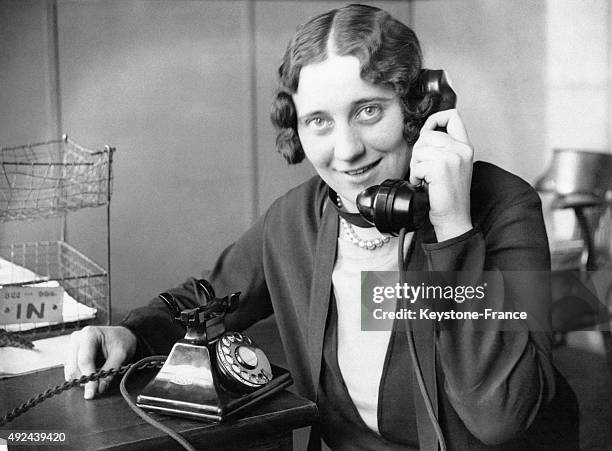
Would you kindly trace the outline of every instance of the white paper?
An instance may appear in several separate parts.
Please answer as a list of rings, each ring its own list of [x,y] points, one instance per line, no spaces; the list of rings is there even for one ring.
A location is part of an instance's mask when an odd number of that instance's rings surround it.
[[[30,350],[13,347],[0,347],[0,378],[12,377],[18,375],[49,368],[63,365],[66,351],[69,347],[70,334],[58,336],[34,341],[34,348]]]

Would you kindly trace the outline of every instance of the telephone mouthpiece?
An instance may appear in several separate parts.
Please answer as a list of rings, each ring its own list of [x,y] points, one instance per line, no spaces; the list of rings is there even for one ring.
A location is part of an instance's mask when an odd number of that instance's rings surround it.
[[[413,231],[421,227],[427,218],[429,207],[427,192],[423,189],[412,185],[406,181],[399,179],[388,179],[379,185],[372,186],[359,193],[356,200],[357,207],[361,215],[381,232],[397,235],[402,227],[409,231]]]
[[[367,221],[371,224],[374,224],[374,202],[375,196],[378,190],[378,185],[375,185],[368,188],[359,193],[356,199],[356,204],[359,212],[362,216]]]

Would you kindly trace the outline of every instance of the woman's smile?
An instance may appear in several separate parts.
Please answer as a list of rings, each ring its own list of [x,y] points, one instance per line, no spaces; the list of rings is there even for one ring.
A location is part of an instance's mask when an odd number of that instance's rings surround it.
[[[339,170],[338,171],[343,173],[353,178],[364,175],[364,174],[369,175],[372,169],[374,168],[380,163],[381,159],[369,164],[359,167],[355,169]]]

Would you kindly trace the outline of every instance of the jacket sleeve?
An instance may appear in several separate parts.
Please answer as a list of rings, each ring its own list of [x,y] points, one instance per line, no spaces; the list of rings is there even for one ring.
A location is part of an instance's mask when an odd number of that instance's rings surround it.
[[[449,401],[465,425],[476,438],[488,445],[501,444],[524,433],[533,421],[541,406],[554,396],[554,375],[551,360],[551,336],[545,327],[516,319],[519,331],[476,330],[474,322],[452,320],[438,329],[436,343],[437,353],[444,380],[444,390]],[[523,191],[503,205],[498,206],[491,220],[456,238],[443,242],[423,245],[429,271],[467,271],[478,280],[478,271],[496,271],[503,277],[505,295],[518,302],[517,311],[522,310],[520,304],[538,303],[538,311],[547,311],[550,303],[550,287],[539,280],[550,268],[550,257],[539,196],[526,184]],[[496,310],[502,310],[508,299],[487,299],[487,305]],[[511,271],[520,271],[514,275],[506,277]]]
[[[268,316],[273,312],[263,274],[262,247],[265,217],[262,217],[237,241],[223,251],[211,271],[204,271],[201,276],[211,283],[218,298],[236,292],[241,291],[239,306],[236,311],[226,317],[227,330],[243,330],[255,322]],[[159,298],[154,298],[148,305],[132,310],[120,324],[133,332],[138,337],[137,357],[156,354],[167,355],[175,342],[184,336],[186,330],[174,321],[167,307]],[[181,309],[195,308],[199,305],[194,290],[194,284],[189,280],[181,285],[167,291],[175,297]]]

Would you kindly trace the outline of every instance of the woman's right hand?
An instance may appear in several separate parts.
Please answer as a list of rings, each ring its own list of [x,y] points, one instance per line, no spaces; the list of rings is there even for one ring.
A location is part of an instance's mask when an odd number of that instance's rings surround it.
[[[427,182],[430,205],[429,216],[439,242],[456,237],[473,228],[470,210],[470,194],[474,151],[463,122],[456,109],[437,112],[428,117],[421,130],[419,138],[413,146],[410,167],[410,184],[419,185],[423,182]],[[445,128],[445,132],[438,129]]]
[[[120,367],[125,362],[135,355],[137,344],[137,338],[130,330],[122,326],[88,326],[71,334],[69,351],[64,366],[65,381],[87,375],[97,371],[96,362],[102,356],[105,360],[100,370],[107,370]],[[97,394],[103,393],[113,377],[109,377],[96,381],[85,383],[84,394],[84,399],[92,399]]]

